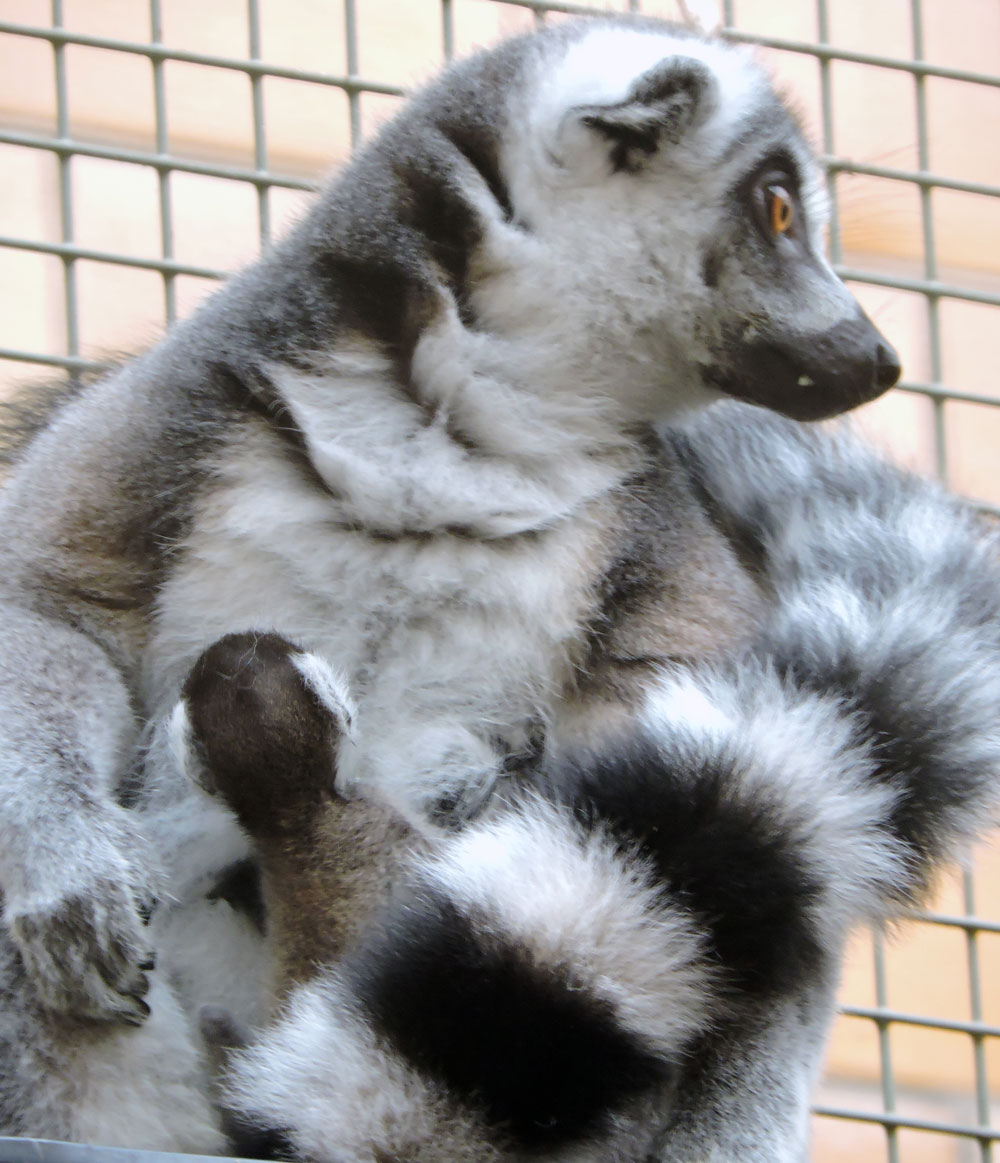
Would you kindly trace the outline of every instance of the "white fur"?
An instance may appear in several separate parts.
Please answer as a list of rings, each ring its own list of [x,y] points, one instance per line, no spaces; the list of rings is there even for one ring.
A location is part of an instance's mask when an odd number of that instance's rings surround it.
[[[422,873],[454,902],[475,917],[487,916],[492,932],[529,951],[536,964],[556,969],[569,966],[579,986],[610,1002],[621,1025],[668,1056],[677,1055],[708,1022],[713,1002],[714,977],[703,955],[702,940],[685,909],[665,898],[641,861],[626,861],[616,843],[602,834],[584,835],[564,811],[533,798],[516,813],[471,830],[422,863]]]
[[[665,677],[661,687],[650,696],[645,713],[646,724],[662,740],[667,764],[677,755],[679,771],[730,770],[737,774],[729,794],[750,804],[766,804],[782,834],[806,856],[823,891],[814,911],[814,922],[836,942],[860,917],[880,915],[885,887],[904,876],[906,855],[886,831],[897,792],[871,779],[871,756],[855,739],[852,718],[844,715],[837,697],[802,692],[782,682],[766,667],[757,667],[748,661],[735,676],[712,672]],[[694,702],[694,691],[712,710],[692,721],[682,712]]]
[[[438,414],[428,425],[424,409],[395,390],[386,361],[370,356],[362,361],[351,352],[346,375],[339,357],[307,374],[279,366],[271,369],[308,444],[312,462],[338,500],[326,503],[327,519],[392,534],[437,533],[456,527],[489,539],[504,538],[545,527],[574,513],[591,497],[605,494],[634,462],[626,456],[623,444],[580,399],[579,384],[570,392],[556,380],[535,384],[533,392],[521,391],[509,381],[512,357],[529,366],[532,358],[493,337],[467,332],[449,312],[420,336],[413,359],[414,379]],[[481,452],[472,453],[452,438],[446,420],[455,420],[472,438],[486,442]],[[605,440],[612,447],[605,456],[593,456],[595,440]]]
[[[219,469],[219,487],[207,498],[181,561],[162,591],[158,631],[150,654],[158,684],[150,693],[153,704],[167,702],[202,649],[229,631],[273,627],[343,674],[357,706],[351,733],[355,746],[342,749],[341,780],[375,780],[405,811],[413,811],[457,785],[487,788],[497,776],[499,758],[489,736],[505,740],[515,751],[526,745],[526,726],[549,715],[554,697],[567,678],[581,618],[591,599],[588,560],[601,552],[603,507],[518,543],[455,537],[380,539],[338,524],[338,501],[316,491],[288,461],[270,433],[262,430],[237,441]]]
[[[291,663],[298,670],[306,684],[330,713],[342,733],[350,740],[356,710],[343,674],[316,654],[300,653],[289,656]]]
[[[316,1163],[373,1163],[378,1158],[406,1159],[409,1163],[509,1163],[514,1156],[496,1142],[496,1132],[482,1124],[475,1114],[390,1049],[359,1014],[350,991],[334,971],[293,991],[282,1014],[252,1046],[233,1055],[225,1097],[236,1109],[251,1116],[259,1125],[290,1128],[296,1148]],[[549,1163],[598,1163],[647,1157],[662,1109],[657,1099],[636,1101],[628,1112],[608,1120],[602,1134],[544,1153]]]
[[[187,1027],[187,1019],[167,989],[159,986],[150,992],[151,1016],[140,1030],[121,1030],[82,1047],[78,1060],[70,1067],[76,1071],[80,1093],[72,1105],[80,1112],[71,1137],[78,1142],[166,1151],[224,1151],[225,1143],[215,1112],[207,1098],[205,1068],[196,1034]]]
[[[386,1157],[426,1160],[448,1158],[470,1163],[498,1158],[471,1119],[430,1082],[381,1045],[354,1009],[350,994],[332,977],[294,991],[283,1015],[254,1046],[236,1055],[230,1077],[229,1100],[239,1108],[254,1113],[264,1126],[286,1127],[293,1111],[296,1148],[321,1163],[371,1163],[380,1151]],[[462,1154],[450,1154],[457,1144]]]
[[[179,689],[201,650],[228,632],[275,629],[302,647],[300,673],[352,730],[338,773],[346,785],[368,783],[418,822],[442,795],[486,796],[501,773],[501,755],[526,749],[535,729],[556,719],[591,624],[622,485],[646,456],[636,426],[677,420],[714,398],[703,377],[713,351],[704,326],[715,301],[702,275],[706,247],[730,218],[729,194],[749,159],[726,153],[736,132],[752,128],[766,81],[737,49],[597,24],[575,40],[553,38],[511,92],[499,156],[514,212],[506,222],[480,181],[464,179],[484,217],[467,293],[477,326],[467,327],[442,277],[438,310],[416,341],[408,382],[363,338],[333,326],[327,351],[304,350],[318,333],[283,317],[268,361],[250,323],[266,312],[269,271],[295,282],[304,234],[269,256],[151,354],[81,395],[34,446],[5,495],[4,584],[14,593],[1,622],[0,676],[9,672],[0,725],[0,873],[8,922],[80,895],[103,909],[93,937],[126,937],[142,957],[134,895],[146,895],[157,859],[165,866],[164,912],[153,925],[177,992],[157,978],[154,1016],[215,999],[253,1011],[268,974],[249,933],[227,917],[216,959],[248,982],[185,971],[182,952],[201,959],[212,942],[204,892],[212,871],[246,850],[235,823],[176,776],[197,764]],[[580,970],[631,1030],[674,1049],[704,1025],[710,985],[691,926],[599,837],[587,841],[541,809],[518,822],[473,829],[428,874],[440,878],[553,963],[585,944]],[[660,694],[650,713],[669,744],[749,757],[745,794],[771,796],[792,836],[808,836],[817,868],[830,879],[831,926],[842,923],[840,901],[892,872],[892,848],[867,843],[892,795],[867,791],[841,722],[821,698],[799,698],[763,673],[759,693],[704,677]],[[247,1100],[258,1111],[294,1112],[306,1152],[371,1161],[374,1143],[403,1158],[444,1157],[476,1135],[430,1085],[376,1044],[333,976],[328,989],[297,994],[283,1023],[248,1055]],[[92,1060],[71,1103],[83,1135],[113,1140],[144,1106],[153,1131],[214,1148],[181,1016],[175,1042],[164,1036],[152,1063],[130,1053]],[[711,107],[686,140],[638,174],[611,173],[607,149],[572,119],[576,104],[619,102],[647,67],[682,54],[695,54],[715,75]],[[232,433],[220,451],[187,413],[178,448],[212,450],[208,474],[166,456],[172,404],[193,410],[216,389],[216,354],[233,378],[257,368],[292,415],[312,463],[307,472],[267,423],[252,415],[233,423],[228,400],[203,427]],[[140,515],[131,485],[133,468],[158,506],[175,489],[191,501],[192,523],[164,567],[111,580],[118,548],[86,558],[97,533],[131,531]],[[811,292],[789,306],[777,285],[734,279],[731,297],[792,332],[832,325],[855,307],[821,265],[809,265]],[[34,942],[37,984],[71,1009],[79,977],[110,1017],[128,994],[106,990],[78,939],[73,970],[52,963],[45,940]],[[132,705],[150,718],[145,799],[129,817],[110,800],[114,782],[137,747]],[[796,142],[803,178],[812,239],[822,231],[822,178]],[[857,608],[848,580],[817,591],[844,635]],[[132,606],[155,575],[158,597],[150,636]],[[140,690],[130,690],[96,643],[144,670]],[[769,463],[767,449],[733,476],[736,494]],[[107,602],[72,596],[80,563]],[[34,617],[40,587],[53,607],[66,602],[62,624]],[[112,1110],[114,1092],[139,1073],[138,1095]],[[787,594],[791,618],[805,618],[809,592]],[[317,286],[314,322],[338,305]],[[551,841],[551,860],[511,858]],[[156,1022],[127,1045],[150,1050]],[[623,939],[637,955],[620,965],[614,953]],[[791,1049],[808,1059],[808,1039],[788,1037]],[[80,762],[57,772],[55,758],[80,753]],[[837,868],[833,855],[851,854],[851,872]]]
[[[313,370],[271,363],[266,370],[302,432],[313,464],[331,492],[324,494],[288,458],[269,432],[246,431],[231,441],[161,596],[157,632],[148,655],[149,701],[158,714],[201,649],[229,630],[274,628],[343,672],[358,706],[354,746],[341,754],[343,782],[376,781],[405,812],[417,811],[461,787],[473,798],[486,792],[498,774],[494,737],[517,752],[533,722],[548,722],[578,649],[617,489],[642,460],[632,429],[636,421],[677,417],[714,396],[702,383],[703,343],[696,322],[706,300],[699,267],[733,177],[707,164],[706,143],[724,141],[741,109],[746,120],[767,89],[763,73],[739,50],[673,35],[597,25],[568,46],[556,40],[514,95],[502,159],[514,202],[531,231],[488,217],[469,292],[480,325],[468,329],[442,288],[439,312],[417,338],[408,391],[400,391],[387,358],[355,335],[311,359]],[[607,175],[590,183],[553,161],[551,135],[580,100],[617,101],[652,63],[689,52],[715,74],[715,111],[689,142],[649,176]]]
[[[221,1153],[226,1145],[215,1112],[207,1096],[207,1078],[198,1038],[172,991],[157,978],[150,991],[151,1015],[140,1029],[104,1023],[86,1032],[78,1027],[74,1034],[43,1016],[22,1048],[18,1076],[5,1079],[6,1087],[25,1086],[21,1133],[36,1137],[60,1138],[88,1144],[160,1151]]]
[[[765,71],[745,48],[655,31],[595,26],[592,32],[572,42],[561,59],[538,58],[533,85],[513,97],[511,121],[528,129],[505,143],[505,165],[515,202],[532,228],[535,247],[530,257],[534,276],[507,271],[498,282],[516,282],[522,312],[550,325],[554,308],[559,312],[565,359],[568,326],[580,329],[572,339],[587,355],[570,366],[583,382],[610,383],[630,393],[627,403],[668,411],[674,419],[711,398],[700,383],[686,381],[679,368],[698,351],[695,331],[684,334],[684,318],[700,300],[702,290],[696,264],[717,228],[719,206],[738,179],[746,157],[723,160],[730,144],[741,133],[748,137],[757,112],[771,95]],[[700,61],[713,77],[709,114],[659,159],[651,160],[649,176],[609,175],[606,144],[578,119],[576,109],[619,105],[646,71],[669,59]],[[857,312],[856,302],[822,257],[829,208],[823,171],[794,143],[786,142],[796,154],[803,180],[801,199],[819,275],[794,307],[796,326],[803,332],[833,327]],[[622,348],[606,342],[610,327],[635,329],[626,351],[633,362],[627,378],[621,375]],[[748,281],[743,295],[746,303],[767,303],[767,289]],[[682,343],[678,348],[648,346],[651,338],[665,339],[663,321]],[[673,372],[669,401],[655,373],[666,366]],[[587,335],[603,339],[615,362],[609,366],[598,343],[587,344]]]
[[[167,717],[165,731],[167,748],[178,769],[185,777],[202,786],[206,775],[203,771],[192,729],[186,699],[179,699]]]
[[[993,550],[949,501],[911,481],[897,491],[893,476],[847,446],[796,440],[787,424],[772,427],[763,448],[777,460],[768,467],[752,421],[739,409],[731,442],[697,446],[705,455],[707,488],[736,520],[750,506],[777,598],[768,630],[776,644],[786,642],[805,676],[840,658],[900,684],[900,712],[950,698],[943,756],[953,765],[983,773],[983,788],[938,820],[944,854],[975,830],[1000,765],[1000,734],[990,718],[998,698],[996,608],[999,599]],[[677,1163],[699,1158],[795,1163],[805,1150],[807,1097],[831,1010],[835,968],[849,924],[884,913],[913,877],[912,856],[895,834],[892,816],[905,787],[874,778],[878,739],[867,738],[850,706],[851,689],[815,691],[777,673],[767,651],[732,666],[664,673],[648,695],[641,720],[657,739],[669,777],[698,779],[700,770],[728,773],[727,795],[760,812],[816,887],[804,906],[827,963],[823,974],[758,1013],[761,1025],[726,1068],[736,1085],[719,1085],[700,1123],[672,1125],[659,1156],[629,1139],[625,1113],[613,1123],[628,1149],[592,1140],[565,1154],[568,1161],[658,1157]],[[610,1002],[621,1025],[671,1057],[720,1016],[720,982],[704,965],[704,951],[682,904],[657,891],[642,860],[633,862],[603,834],[584,835],[560,809],[529,799],[512,813],[472,824],[419,862],[417,879],[470,916],[474,929],[527,951],[539,967],[570,968],[583,987]],[[480,1129],[449,1107],[448,1099],[375,1040],[334,969],[323,980],[296,993],[287,1015],[235,1065],[233,1093],[241,1107],[272,1125],[295,1124],[299,1144],[317,1158],[370,1159],[375,1146],[405,1144],[416,1161],[488,1158]],[[981,593],[976,588],[979,566],[994,579]],[[874,491],[861,498],[850,493],[854,479]],[[375,1107],[362,1106],[378,1078]]]
[[[719,42],[672,35],[668,33],[618,27],[598,28],[574,42],[554,68],[548,60],[535,95],[533,128],[539,150],[558,158],[561,135],[566,132],[567,113],[580,106],[621,104],[642,75],[668,58],[693,59],[707,66],[715,80],[711,115],[699,129],[690,152],[705,151],[711,159],[763,98],[768,88],[764,75],[745,50]]]

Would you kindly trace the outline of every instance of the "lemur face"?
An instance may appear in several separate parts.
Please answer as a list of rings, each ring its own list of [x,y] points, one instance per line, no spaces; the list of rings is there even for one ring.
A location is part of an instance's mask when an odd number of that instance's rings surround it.
[[[616,359],[632,360],[636,408],[655,414],[684,399],[720,391],[803,420],[833,415],[875,398],[897,382],[901,365],[891,345],[872,324],[823,256],[827,209],[823,174],[791,113],[752,58],[732,47],[671,31],[642,27],[584,28],[559,57],[542,56],[523,95],[515,100],[502,156],[514,213],[538,242],[535,275],[564,316],[584,318],[595,340],[594,362],[601,365],[601,350],[617,344]]]
[[[730,211],[716,244],[707,251],[703,271],[712,306],[703,330],[714,359],[706,371],[706,380],[730,395],[771,408],[796,419],[810,420],[836,414],[877,397],[897,382],[901,371],[898,356],[832,271],[821,250],[821,237],[826,218],[816,167],[794,135],[786,142],[765,143],[755,163],[728,193]]]

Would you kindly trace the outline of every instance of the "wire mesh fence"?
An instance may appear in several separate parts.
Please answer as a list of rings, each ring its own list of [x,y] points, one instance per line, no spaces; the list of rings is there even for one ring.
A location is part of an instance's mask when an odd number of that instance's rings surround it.
[[[1000,301],[1000,10],[993,0],[767,0],[624,0],[610,5],[528,0],[214,0],[5,0],[0,25],[0,350],[0,388],[61,372],[77,375],[100,366],[107,353],[148,341],[198,302],[227,271],[269,241],[297,212],[321,169],[338,162],[392,110],[414,82],[453,54],[541,22],[608,7],[699,20],[760,51],[792,94],[828,165],[833,262],[903,353],[906,379],[862,421],[893,451],[994,509],[1000,502],[1000,398],[991,376]],[[1000,1068],[1000,854],[987,846],[970,869],[946,883],[933,911],[914,917],[901,941],[862,936],[854,947],[846,976],[843,1011],[816,1109],[814,1157],[820,1163],[847,1158],[925,1163],[991,1160],[1000,1130],[991,1084]]]

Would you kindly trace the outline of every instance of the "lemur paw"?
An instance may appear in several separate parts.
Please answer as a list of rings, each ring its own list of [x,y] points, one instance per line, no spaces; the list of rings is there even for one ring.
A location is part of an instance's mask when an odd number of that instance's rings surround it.
[[[352,736],[354,710],[344,680],[320,657],[303,652],[278,634],[249,632],[228,635],[214,643],[199,657],[186,681],[169,725],[173,750],[190,776],[210,793],[221,795],[253,836],[289,825],[299,812],[311,810],[318,800],[335,792],[337,750],[342,738]]]
[[[155,964],[146,923],[156,902],[149,881],[136,874],[140,861],[127,859],[110,844],[97,853],[65,854],[60,885],[48,885],[45,893],[35,893],[27,900],[8,899],[6,913],[10,931],[42,1007],[78,1019],[141,1025],[151,1011],[144,998],[149,988],[148,974]]]

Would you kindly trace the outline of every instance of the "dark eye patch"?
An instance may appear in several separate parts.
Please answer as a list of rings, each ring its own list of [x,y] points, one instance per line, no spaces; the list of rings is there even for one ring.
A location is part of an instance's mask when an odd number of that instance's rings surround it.
[[[804,217],[801,202],[801,181],[797,164],[788,150],[780,149],[771,151],[759,159],[733,188],[731,199],[741,217],[750,216],[764,237],[771,242],[785,234],[792,236],[801,232]],[[779,191],[788,201],[791,213],[791,223],[794,229],[776,230],[772,215],[772,205],[768,190]]]

